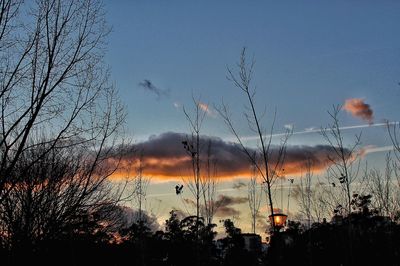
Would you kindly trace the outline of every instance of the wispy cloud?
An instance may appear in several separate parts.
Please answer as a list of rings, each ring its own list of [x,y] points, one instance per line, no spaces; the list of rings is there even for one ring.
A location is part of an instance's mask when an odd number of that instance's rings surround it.
[[[351,99],[346,99],[343,109],[349,113],[353,116],[357,118],[359,118],[370,123],[371,125],[373,122],[373,111],[370,106],[370,105],[365,103],[364,99],[358,98],[349,98]]]
[[[143,88],[144,90],[154,94],[156,95],[158,99],[164,96],[167,97],[169,96],[169,90],[162,89],[154,85],[153,82],[147,79],[146,79],[139,83],[139,86]]]
[[[399,125],[400,123],[400,122],[396,121],[393,122],[368,124],[355,125],[349,126],[343,126],[338,129],[343,130],[341,131],[346,130],[358,129],[367,128],[382,127]],[[300,135],[304,134],[317,133],[321,132],[321,128],[312,127],[310,127],[300,131],[296,131],[291,133],[293,135]],[[242,141],[247,141],[258,140],[260,136],[246,136],[242,137]],[[266,135],[263,137],[281,137],[286,135],[288,133],[275,133],[277,134]],[[230,138],[231,141],[235,140],[234,138]],[[327,128],[326,130],[328,131],[331,129]]]
[[[309,128],[305,128],[304,131],[305,132],[313,132],[317,130],[317,128],[315,127],[307,127]]]
[[[284,125],[284,128],[290,131],[292,131],[294,129],[294,125],[292,124],[288,124]]]
[[[249,200],[245,197],[233,197],[225,195],[220,195],[216,201],[215,200],[215,205],[217,208],[215,215],[219,217],[235,216],[239,216],[241,212],[232,205],[237,205],[245,203]]]
[[[225,195],[220,195],[217,201],[216,200],[216,205],[219,206],[226,206],[245,203],[249,200],[248,199],[247,197],[237,197]]]
[[[360,152],[361,155],[365,155],[373,153],[382,152],[387,152],[395,150],[393,145],[383,146],[378,146],[368,145],[370,146],[363,147]]]
[[[239,216],[242,213],[234,206],[237,205],[242,204],[247,202],[249,198],[245,197],[239,197],[224,195],[219,195],[217,199],[214,201],[214,205],[216,209],[215,215],[219,217]],[[184,204],[191,208],[195,208],[196,207],[196,203],[193,199],[184,198],[183,200]],[[202,209],[205,206],[201,206]]]
[[[212,110],[212,108],[207,104],[200,102],[198,104],[199,108],[209,116],[214,117],[215,119],[216,115],[216,114],[214,110]]]
[[[247,186],[247,184],[245,182],[241,181],[234,183],[232,187],[234,189],[240,189]]]
[[[237,209],[233,207],[225,206],[221,206],[223,207],[218,208],[215,214],[215,216],[222,217],[229,217],[240,216],[241,212]]]

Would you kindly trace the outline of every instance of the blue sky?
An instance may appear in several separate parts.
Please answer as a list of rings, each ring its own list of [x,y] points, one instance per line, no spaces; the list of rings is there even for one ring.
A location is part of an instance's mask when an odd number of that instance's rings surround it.
[[[222,98],[241,113],[242,98],[239,93],[226,78],[226,66],[234,66],[243,46],[247,47],[249,56],[254,55],[257,63],[254,78],[260,107],[266,105],[268,111],[278,108],[278,126],[291,123],[298,129],[323,125],[327,119],[326,111],[334,104],[342,104],[346,98],[364,98],[373,108],[376,119],[395,119],[397,108],[396,102],[400,94],[398,83],[400,79],[400,37],[398,33],[400,3],[395,1],[289,1],[284,4],[277,4],[270,1],[217,1],[200,1],[111,1],[106,3],[108,20],[113,29],[109,39],[109,49],[106,60],[112,69],[112,75],[128,108],[128,126],[138,138],[171,130],[186,131],[187,127],[181,109],[174,108],[173,102],[190,106],[192,94],[211,104],[219,104]],[[158,99],[137,85],[146,78],[159,88],[170,90],[170,96]],[[213,121],[208,121],[206,130],[216,135],[227,134],[226,129]],[[351,124],[358,122],[348,118],[345,123]]]
[[[285,125],[292,124],[295,131],[302,131],[307,128],[324,126],[330,122],[327,112],[332,105],[343,104],[347,98],[361,98],[372,108],[375,124],[385,120],[398,121],[400,92],[400,1],[394,1],[231,1],[120,1],[106,1],[107,19],[113,29],[109,37],[106,63],[111,66],[112,77],[128,110],[127,126],[132,137],[139,142],[145,140],[151,135],[170,131],[188,133],[189,127],[182,110],[182,105],[192,108],[192,94],[211,106],[220,104],[222,99],[230,105],[240,132],[244,135],[252,135],[241,116],[245,102],[244,96],[226,79],[226,66],[234,67],[243,47],[247,47],[249,59],[254,56],[256,61],[253,84],[257,87],[256,105],[261,111],[266,106],[267,114],[264,122],[268,126],[273,109],[277,108],[276,132],[282,132]],[[217,115],[210,115],[204,122],[203,133],[229,140],[231,134]],[[388,146],[385,128],[380,127],[363,128],[363,145]],[[312,145],[322,143],[320,136],[315,133],[292,136],[289,144]],[[343,111],[340,116],[343,126],[363,125],[368,123]],[[169,93],[159,96],[138,85],[148,79],[156,88]],[[361,130],[345,130],[350,142],[352,136]],[[162,190],[159,185],[152,188],[158,192]]]

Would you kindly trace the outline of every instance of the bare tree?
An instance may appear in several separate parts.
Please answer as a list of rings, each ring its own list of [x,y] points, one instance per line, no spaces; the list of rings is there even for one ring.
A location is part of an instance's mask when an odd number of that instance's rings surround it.
[[[47,145],[52,145],[47,143],[35,146],[24,152],[16,164],[16,168],[13,172],[13,177],[18,180],[9,191],[8,198],[4,198],[0,205],[0,223],[10,249],[30,249],[30,245],[38,244],[42,241],[65,238],[72,234],[80,234],[86,232],[91,235],[94,231],[88,231],[94,226],[93,230],[106,232],[108,228],[116,228],[119,219],[115,216],[116,207],[120,200],[121,191],[115,190],[107,180],[108,176],[114,172],[115,168],[107,165],[101,155],[97,158],[89,147],[79,146],[71,146],[67,148],[53,148],[43,156],[43,151],[48,149]]]
[[[295,187],[294,191],[295,197],[298,203],[299,208],[299,212],[306,218],[307,226],[309,228],[310,228],[312,220],[312,200],[313,196],[312,183],[313,172],[312,171],[312,163],[309,159],[308,161],[305,176],[300,177],[299,182],[299,184]]]
[[[251,220],[252,231],[255,235],[256,231],[256,223],[259,213],[262,197],[261,184],[258,183],[257,172],[254,166],[252,170],[252,175],[248,184],[248,201],[250,210]]]
[[[201,157],[200,159],[201,148],[200,135],[202,124],[206,115],[206,111],[201,108],[200,101],[193,98],[194,108],[193,117],[190,116],[184,106],[183,109],[184,113],[190,125],[190,130],[192,131],[191,138],[187,139],[182,142],[186,151],[191,158],[191,163],[193,174],[193,181],[190,177],[186,182],[186,184],[194,196],[196,204],[196,217],[198,220],[200,216],[201,204],[202,189],[201,174]]]
[[[330,204],[333,202],[329,199],[329,193],[327,198],[327,196],[325,188],[326,188],[326,184],[322,182],[319,181],[315,184],[314,189],[312,201],[312,211],[314,219],[315,222],[319,222],[323,221],[324,218],[329,217],[330,217],[333,211],[336,207],[338,205],[334,205]]]
[[[398,162],[399,164],[400,162],[400,138],[399,134],[400,128],[400,123],[398,122],[387,122],[387,128],[389,136],[394,148],[394,154]]]
[[[77,229],[84,220],[90,219],[98,221],[108,216],[107,212],[120,200],[121,193],[114,194],[107,179],[118,165],[118,150],[116,144],[121,141],[125,111],[118,98],[116,90],[108,80],[108,71],[103,62],[105,38],[109,31],[106,25],[103,7],[99,1],[82,1],[40,0],[25,5],[21,9],[22,1],[1,0],[0,5],[0,183],[0,223],[13,245],[17,245],[20,241],[31,242],[58,236],[63,232],[70,232]],[[109,164],[109,158],[114,158],[115,164]]]
[[[3,33],[0,40],[0,62],[1,66],[0,99],[0,202],[6,199],[13,186],[17,181],[13,173],[20,158],[33,147],[44,144],[41,156],[37,156],[38,161],[53,149],[67,146],[86,145],[94,148],[100,158],[105,155],[104,147],[112,147],[116,140],[113,136],[120,130],[125,114],[114,89],[109,83],[107,70],[102,61],[105,37],[109,31],[105,24],[103,7],[98,1],[78,1],[40,0],[21,10],[19,3],[14,1],[1,1],[0,27]],[[27,168],[37,163],[33,160]],[[36,138],[44,134],[46,138]]]
[[[349,145],[346,145],[340,126],[340,122],[338,116],[342,106],[333,106],[333,111],[328,112],[333,122],[325,128],[321,128],[321,134],[331,148],[334,153],[335,154],[327,159],[332,163],[327,172],[327,178],[328,184],[332,184],[332,187],[336,189],[335,195],[339,195],[338,202],[338,207],[343,207],[347,214],[351,213],[352,186],[358,176],[359,171],[360,161],[358,160],[359,154],[357,150],[360,144],[361,134],[355,136],[355,140],[353,144]],[[340,187],[340,191],[336,190]]]
[[[308,159],[305,168],[305,174],[300,177],[295,186],[293,190],[293,195],[296,200],[298,204],[299,210],[299,214],[301,219],[305,221],[305,225],[310,228],[313,222],[321,222],[324,217],[330,216],[333,211],[336,207],[336,201],[332,202],[332,194],[330,189],[326,189],[327,186],[331,186],[331,184],[324,183],[319,180],[318,176],[314,176],[313,169],[312,160]]]
[[[390,153],[386,155],[386,161],[385,168],[383,172],[378,169],[373,169],[366,171],[365,175],[368,180],[367,184],[368,186],[368,191],[370,195],[373,195],[372,201],[372,205],[375,210],[379,211],[380,214],[389,217],[393,220],[399,219],[400,209],[400,203],[399,188],[395,175],[396,166],[392,158]]]
[[[204,210],[202,215],[209,226],[213,223],[213,218],[218,207],[216,203],[216,190],[218,182],[217,175],[217,161],[212,158],[212,141],[208,139],[207,148],[207,153],[205,169],[206,173],[202,175],[201,180],[201,184],[203,196],[203,210]]]
[[[387,122],[387,128],[389,136],[393,146],[393,153],[396,160],[392,160],[392,157],[387,158],[387,161],[385,173],[385,179],[388,179],[391,175],[395,176],[395,182],[398,183],[394,185],[395,194],[394,195],[393,201],[397,208],[396,213],[397,211],[396,218],[391,215],[393,219],[394,218],[399,219],[400,215],[400,200],[398,191],[400,186],[400,138],[399,134],[400,128],[400,122]],[[393,179],[389,179],[392,181],[393,183]]]
[[[266,192],[270,209],[271,215],[274,216],[274,210],[272,186],[281,171],[284,161],[286,146],[290,133],[288,130],[281,139],[281,143],[274,149],[271,148],[272,137],[276,116],[276,111],[275,111],[269,133],[267,132],[266,128],[262,126],[261,120],[262,116],[257,112],[255,102],[255,90],[251,84],[254,65],[256,61],[252,60],[249,64],[246,60],[246,51],[244,47],[241,54],[240,60],[237,66],[238,68],[238,73],[236,74],[228,67],[228,78],[236,87],[242,91],[248,103],[247,110],[244,115],[247,120],[249,128],[257,135],[259,146],[258,152],[261,158],[261,161],[256,161],[250,149],[245,146],[237,130],[233,123],[229,109],[227,105],[223,103],[221,107],[217,110],[229,128],[236,138],[240,146],[250,161],[256,168],[258,173],[266,185]],[[272,219],[272,226],[273,230],[276,230],[274,219]]]

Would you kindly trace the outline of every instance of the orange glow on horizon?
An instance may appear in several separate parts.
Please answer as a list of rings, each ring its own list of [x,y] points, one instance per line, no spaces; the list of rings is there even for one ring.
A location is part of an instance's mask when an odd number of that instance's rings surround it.
[[[191,167],[190,169],[191,160],[185,157],[183,158],[173,158],[166,160],[161,160],[154,158],[147,158],[141,162],[143,168],[142,172],[144,176],[147,176],[156,181],[172,181],[186,179],[190,179],[194,176]],[[121,161],[116,172],[110,176],[110,181],[119,181],[133,179],[137,176],[137,170],[139,166],[139,162],[137,161],[133,162]],[[221,181],[231,181],[240,178],[244,178],[246,179],[252,177],[251,169],[232,169],[225,167],[225,169],[217,169],[217,173],[215,177]],[[284,176],[298,177],[305,173],[304,163],[301,161],[296,162],[286,163],[284,166],[285,172]],[[326,165],[319,164],[313,167],[312,172],[317,173],[323,172],[326,168]],[[206,173],[205,169],[202,173]],[[183,164],[187,167],[182,167]]]

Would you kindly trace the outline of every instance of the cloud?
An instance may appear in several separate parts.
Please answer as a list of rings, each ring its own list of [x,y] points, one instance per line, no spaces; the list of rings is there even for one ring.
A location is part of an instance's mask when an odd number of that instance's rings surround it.
[[[294,127],[294,125],[292,124],[286,124],[285,123],[284,128],[290,131],[293,131]]]
[[[219,195],[218,199],[214,201],[214,205],[216,209],[215,216],[222,217],[231,216],[238,216],[242,213],[232,205],[236,205],[244,203],[248,201],[247,197],[233,197],[225,195]],[[184,198],[183,201],[187,208],[188,207],[194,209],[196,208],[196,202],[193,200],[188,198]],[[203,210],[204,206],[202,204],[199,209]]]
[[[343,109],[344,110],[348,112],[353,116],[357,118],[359,118],[370,123],[371,125],[373,122],[373,111],[370,107],[370,105],[365,103],[364,99],[356,98],[352,98],[350,99],[346,99]]]
[[[209,116],[214,117],[216,117],[216,114],[209,105],[201,102],[198,103],[199,108]]]
[[[215,203],[217,207],[218,206],[227,206],[231,205],[240,204],[244,203],[248,201],[248,198],[246,197],[235,197],[224,195],[220,195]]]
[[[169,96],[169,90],[166,90],[156,87],[150,80],[146,79],[139,83],[139,86],[143,88],[146,91],[148,91],[155,94],[157,97],[158,98],[162,97],[163,96]]]
[[[241,189],[242,187],[246,187],[247,185],[247,184],[241,181],[240,181],[236,183],[234,183],[232,187],[235,189]]]
[[[133,223],[138,221],[139,217],[139,212],[137,209],[133,209],[127,206],[122,206],[124,207],[120,207],[122,211],[121,218],[123,223],[123,227],[127,228],[131,226],[132,224]],[[149,227],[151,231],[155,232],[161,228],[160,224],[159,224],[156,216],[152,213],[148,213],[147,211],[143,210],[142,210],[141,214],[141,218],[144,223]]]
[[[142,151],[142,163],[144,175],[165,180],[179,180],[183,177],[192,177],[191,157],[184,148],[182,141],[192,138],[183,133],[167,132],[162,134],[152,136],[146,141],[137,144],[127,148],[127,152],[123,156],[118,169],[114,177],[122,177],[123,174],[134,169],[139,163],[139,156],[136,151]],[[207,158],[207,146],[211,141],[210,161],[216,162],[216,177],[223,178],[236,178],[243,177],[247,178],[252,175],[251,168],[251,163],[247,157],[236,143],[228,142],[216,137],[202,135],[200,138],[201,147],[200,154],[202,158]],[[333,148],[327,145],[306,146],[304,145],[290,145],[286,147],[285,165],[284,163],[285,174],[300,174],[307,166],[311,161],[314,172],[322,171],[332,164],[331,159],[335,159],[335,154]],[[271,145],[270,163],[275,164],[278,156],[278,147]],[[255,150],[249,148],[252,154]],[[111,159],[109,162],[114,163]]]
[[[195,208],[196,206],[196,202],[193,200],[188,198],[184,198],[183,201],[184,203],[189,205],[190,206]]]
[[[315,132],[315,130],[320,130],[314,127],[307,127],[309,128],[305,128],[304,131],[305,132]]]
[[[245,203],[249,200],[245,197],[233,197],[225,195],[220,195],[216,201],[215,200],[215,205],[217,209],[215,215],[219,217],[236,216],[238,216],[242,213],[231,205],[243,204],[241,203]]]
[[[218,208],[215,214],[215,216],[222,217],[229,217],[240,216],[241,212],[238,210],[232,207],[223,206],[219,208]]]
[[[373,145],[368,145],[364,147],[359,151],[359,154],[362,156],[364,156],[371,153],[382,152],[386,152],[393,151],[395,147],[392,145],[378,147]]]
[[[383,123],[365,124],[358,125],[346,126],[339,127],[340,130],[349,130],[367,128],[379,127],[383,127],[399,125],[400,123],[399,121],[394,121],[390,122],[388,121]],[[322,128],[310,127],[306,128],[302,131],[296,131],[291,133],[291,135],[299,135],[315,133],[320,133]],[[255,141],[259,140],[259,136],[258,135],[255,135],[251,136],[246,136],[242,137],[242,141]],[[264,135],[264,137],[268,138],[269,137],[281,137],[287,135],[286,131],[285,133],[276,133],[268,135]],[[236,140],[236,137],[233,137],[228,140]],[[327,131],[331,131],[328,127]]]
[[[328,166],[332,165],[332,161],[335,161],[339,159],[336,154],[333,147],[326,145],[317,145],[313,146],[299,145],[287,146],[285,160],[283,167],[286,175],[289,174],[298,174],[307,169],[307,165],[311,163],[313,172],[319,172],[325,170]],[[272,155],[272,163],[277,158],[275,150],[275,157],[273,151]],[[344,153],[349,153],[349,151],[345,149]]]

